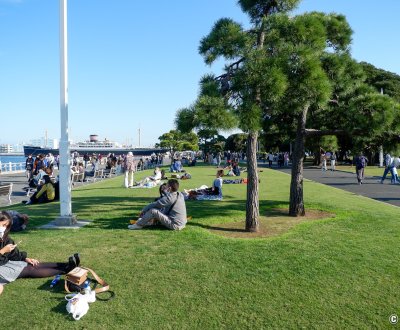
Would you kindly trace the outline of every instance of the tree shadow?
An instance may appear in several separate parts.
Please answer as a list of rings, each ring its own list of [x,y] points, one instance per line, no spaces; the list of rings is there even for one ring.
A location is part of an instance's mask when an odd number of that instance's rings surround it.
[[[210,225],[208,225],[196,222],[197,223],[190,222],[192,223],[188,223],[188,226],[192,226],[199,227],[210,230],[222,231],[227,232],[236,232],[245,233],[246,231],[245,229],[227,228]]]
[[[221,231],[236,232],[246,232],[245,229],[232,228],[220,227],[220,225],[216,225],[208,224],[204,223],[204,218],[211,217],[215,217],[216,213],[221,214],[225,215],[228,210],[232,211],[242,210],[240,211],[245,211],[246,207],[246,200],[235,200],[225,206],[211,205],[206,208],[199,206],[199,211],[200,209],[203,215],[199,218],[202,222],[198,222],[196,216],[192,220],[188,222],[187,226],[201,227],[205,229]],[[284,201],[279,201],[267,200],[260,208],[260,216],[275,217],[288,216],[288,207],[289,203]],[[245,214],[243,214],[243,220],[245,220]],[[196,209],[195,207],[192,207],[191,210]]]

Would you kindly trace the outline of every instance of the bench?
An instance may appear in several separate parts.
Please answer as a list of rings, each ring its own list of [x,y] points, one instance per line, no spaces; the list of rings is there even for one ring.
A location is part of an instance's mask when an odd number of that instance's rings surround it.
[[[95,182],[97,178],[98,179],[102,179],[104,177],[103,170],[104,169],[98,169],[100,170],[95,170],[94,175],[90,177],[87,177],[87,181],[91,181]]]
[[[13,184],[11,182],[10,184],[4,185],[0,185],[0,196],[7,196],[8,200],[9,200],[9,204],[11,204],[11,197]]]
[[[109,171],[105,172],[103,172],[104,178],[111,178],[111,177],[116,175],[116,167],[112,167]]]
[[[85,173],[74,173],[72,176],[72,183],[76,183],[80,182],[83,183],[84,181],[84,179]]]

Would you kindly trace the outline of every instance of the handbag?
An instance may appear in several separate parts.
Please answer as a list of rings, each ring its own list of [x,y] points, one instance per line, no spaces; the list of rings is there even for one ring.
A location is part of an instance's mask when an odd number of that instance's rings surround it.
[[[109,290],[109,284],[98,276],[92,269],[85,267],[77,267],[66,274],[65,279],[64,285],[65,291],[69,293],[74,292],[83,292],[85,286],[85,282],[88,278],[88,274],[91,273],[94,278],[95,282],[99,284],[102,287],[95,288],[94,292],[99,293],[104,292]]]

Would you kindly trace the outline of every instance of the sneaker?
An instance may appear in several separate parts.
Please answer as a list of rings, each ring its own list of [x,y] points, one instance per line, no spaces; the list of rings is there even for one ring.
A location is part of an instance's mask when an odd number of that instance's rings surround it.
[[[133,225],[128,225],[128,229],[133,230],[139,230],[143,228],[143,227],[136,224],[131,224]]]
[[[25,205],[29,205],[33,203],[31,202],[33,201],[29,200],[27,201],[26,201]]]
[[[75,253],[73,256],[73,257],[75,260],[76,267],[78,267],[80,264],[80,255],[79,253]]]

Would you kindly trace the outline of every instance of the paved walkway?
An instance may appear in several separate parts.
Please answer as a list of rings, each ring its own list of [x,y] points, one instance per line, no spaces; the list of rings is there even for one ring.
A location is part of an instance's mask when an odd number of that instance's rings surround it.
[[[27,179],[24,171],[23,173],[1,174],[0,177],[0,184],[4,184],[13,183],[13,190],[11,198],[12,205],[20,203],[24,200],[28,200],[30,198],[26,195],[26,191],[22,188],[28,187]],[[8,200],[7,196],[0,196],[0,207],[9,206]],[[76,187],[83,185],[77,182]],[[91,183],[84,183],[85,185]]]
[[[334,187],[367,197],[400,207],[400,185],[394,185],[390,184],[390,179],[386,178],[385,182],[381,185],[378,181],[381,177],[365,177],[363,185],[359,185],[357,181],[356,174],[342,171],[330,171],[322,172],[320,168],[314,167],[306,167],[304,170],[304,177],[307,179]],[[275,169],[290,174],[291,168],[286,168],[282,169],[274,168]]]
[[[13,192],[11,198],[12,204],[17,204],[22,202],[22,200],[27,200],[28,198],[23,188],[28,186],[27,179],[24,171],[23,173],[1,174],[0,177],[0,184],[4,184],[13,183]],[[0,207],[8,206],[8,198],[5,196],[0,196]]]

